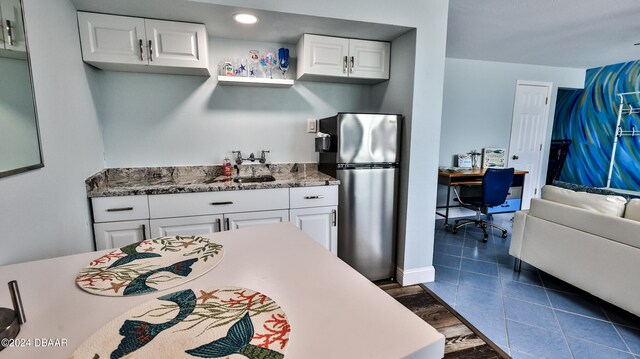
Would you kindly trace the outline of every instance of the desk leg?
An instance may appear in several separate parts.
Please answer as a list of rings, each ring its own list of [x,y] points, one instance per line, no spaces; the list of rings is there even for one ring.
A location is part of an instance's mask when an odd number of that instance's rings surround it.
[[[451,227],[448,222],[449,218],[450,200],[451,188],[451,184],[447,184],[447,192],[445,208],[445,228],[447,231],[451,231]]]

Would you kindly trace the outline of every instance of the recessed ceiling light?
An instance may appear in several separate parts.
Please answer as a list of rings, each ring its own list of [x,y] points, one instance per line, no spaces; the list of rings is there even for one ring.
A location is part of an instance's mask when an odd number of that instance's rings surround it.
[[[257,22],[258,22],[258,17],[254,15],[243,13],[239,13],[241,14],[237,14],[233,15],[233,19],[238,22],[240,23],[247,24],[253,24]]]

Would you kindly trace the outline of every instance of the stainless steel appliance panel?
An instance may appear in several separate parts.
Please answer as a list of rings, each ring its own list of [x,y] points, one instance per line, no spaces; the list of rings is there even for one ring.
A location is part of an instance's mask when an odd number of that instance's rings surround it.
[[[370,168],[366,169],[337,169],[337,177],[341,182],[339,189],[339,197],[338,256],[370,280],[388,279],[394,277],[395,267],[395,258],[396,188],[398,169],[394,168]]]
[[[398,150],[399,123],[400,119],[400,115],[368,114],[360,114],[342,113],[337,116],[338,124],[338,134],[339,134],[336,163],[395,163],[399,162]]]

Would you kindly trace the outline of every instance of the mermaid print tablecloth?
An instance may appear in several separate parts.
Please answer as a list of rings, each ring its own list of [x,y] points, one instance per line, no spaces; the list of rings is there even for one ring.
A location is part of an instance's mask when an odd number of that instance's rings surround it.
[[[162,296],[128,311],[109,323],[84,342],[72,355],[72,359],[113,358],[227,358],[274,359],[283,358],[289,341],[291,330],[287,317],[284,312],[276,302],[264,294],[250,289],[238,287],[220,287],[205,289],[187,289]]]
[[[224,254],[224,249],[222,245],[212,242],[207,238],[196,236],[174,236],[172,237],[161,237],[131,244],[112,251],[94,260],[77,275],[76,282],[81,289],[93,294],[108,296],[126,296],[143,294],[162,290],[176,286],[200,276],[213,268],[221,261]]]

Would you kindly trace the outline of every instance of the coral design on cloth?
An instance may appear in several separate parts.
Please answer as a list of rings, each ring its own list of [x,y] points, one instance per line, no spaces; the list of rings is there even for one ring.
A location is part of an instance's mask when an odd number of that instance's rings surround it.
[[[73,359],[88,358],[233,358],[272,359],[283,358],[289,341],[291,328],[286,315],[279,305],[265,294],[250,289],[238,287],[219,287],[202,290],[198,289],[188,289],[165,295],[134,308],[121,315],[103,327],[83,343],[72,355]]]
[[[126,296],[143,294],[171,288],[193,279],[205,273],[213,268],[223,259],[224,249],[222,245],[212,242],[207,238],[196,236],[174,236],[172,237],[161,237],[131,244],[112,251],[94,260],[77,275],[76,282],[80,288],[93,294],[108,296]]]

